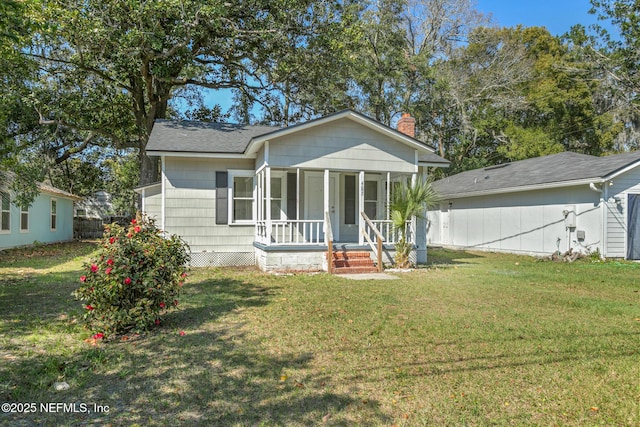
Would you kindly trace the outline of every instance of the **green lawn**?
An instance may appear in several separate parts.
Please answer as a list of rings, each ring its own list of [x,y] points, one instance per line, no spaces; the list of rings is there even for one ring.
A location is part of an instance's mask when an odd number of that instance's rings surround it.
[[[154,332],[96,345],[83,341],[90,336],[75,320],[82,315],[82,305],[72,299],[82,263],[96,245],[79,243],[0,253],[0,402],[37,403],[35,414],[0,414],[0,425],[77,425],[86,423],[120,425],[387,425],[485,425],[638,426],[640,422],[640,264],[622,262],[561,264],[508,255],[430,250],[431,266],[408,273],[398,273],[398,281],[352,281],[327,274],[278,276],[247,269],[194,269],[188,280],[179,307]],[[45,413],[39,403],[76,403],[75,413],[57,406],[58,413]],[[85,413],[79,404],[109,406],[109,411]],[[71,389],[55,392],[53,382],[66,381]]]

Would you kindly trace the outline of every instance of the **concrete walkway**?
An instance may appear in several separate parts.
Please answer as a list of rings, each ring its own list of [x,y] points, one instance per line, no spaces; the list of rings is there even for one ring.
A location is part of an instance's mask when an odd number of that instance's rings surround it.
[[[363,274],[340,274],[336,276],[352,280],[398,280],[400,277],[386,273],[367,273]]]

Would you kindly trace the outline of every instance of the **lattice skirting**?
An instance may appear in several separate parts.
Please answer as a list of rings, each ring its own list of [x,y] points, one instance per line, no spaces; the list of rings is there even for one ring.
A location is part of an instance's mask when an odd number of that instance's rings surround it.
[[[190,266],[195,267],[222,266],[248,266],[256,264],[255,252],[195,252],[191,254],[191,259]]]

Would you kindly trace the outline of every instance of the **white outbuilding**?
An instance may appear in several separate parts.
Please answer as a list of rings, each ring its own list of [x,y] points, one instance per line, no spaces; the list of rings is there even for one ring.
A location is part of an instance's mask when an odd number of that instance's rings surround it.
[[[440,206],[428,213],[428,244],[461,248],[540,255],[566,251],[570,248],[585,253],[599,252],[604,257],[613,258],[640,259],[640,151],[600,157],[568,152],[493,166],[465,172],[436,181],[433,185],[441,198]]]

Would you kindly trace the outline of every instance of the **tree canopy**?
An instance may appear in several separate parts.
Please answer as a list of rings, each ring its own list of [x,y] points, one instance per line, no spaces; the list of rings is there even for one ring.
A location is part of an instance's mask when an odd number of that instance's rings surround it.
[[[346,108],[354,108],[391,126],[403,111],[416,117],[417,137],[436,147],[440,154],[453,162],[448,174],[471,168],[569,150],[597,155],[638,147],[639,40],[638,7],[633,0],[592,1],[592,11],[620,32],[611,36],[602,26],[589,30],[579,25],[562,37],[552,36],[544,27],[499,28],[474,8],[473,0],[261,0],[228,2],[223,0],[161,0],[150,2],[119,0],[7,0],[0,4],[0,117],[0,170],[15,170],[26,200],[36,191],[33,182],[47,178],[68,190],[83,193],[99,185],[107,188],[110,176],[126,177],[129,186],[157,181],[159,163],[146,155],[146,144],[156,118],[183,118],[191,120],[257,122],[288,125]],[[229,112],[204,102],[204,91],[233,90],[234,106]],[[114,172],[119,154],[129,159],[133,151],[138,155],[139,179],[134,184],[128,172]],[[173,101],[187,98],[188,110]]]

